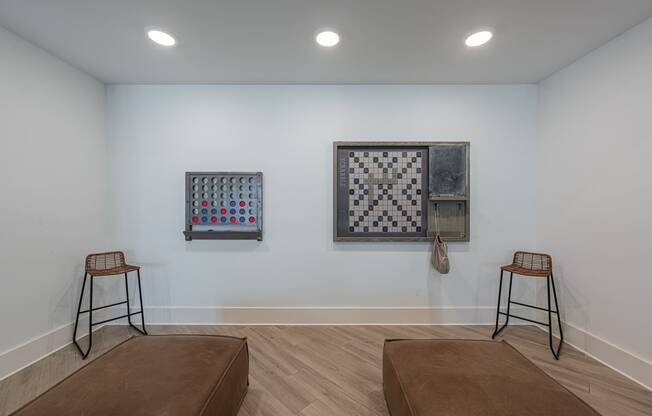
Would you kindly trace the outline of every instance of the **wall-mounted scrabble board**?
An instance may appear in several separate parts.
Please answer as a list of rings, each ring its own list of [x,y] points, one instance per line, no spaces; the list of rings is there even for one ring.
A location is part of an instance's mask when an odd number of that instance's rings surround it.
[[[186,172],[186,200],[185,229],[184,234],[187,241],[195,239],[254,239],[262,241],[262,231],[263,195],[262,191],[263,177],[261,172]]]
[[[468,142],[334,142],[334,241],[430,241],[435,235],[435,220],[438,213],[440,234],[445,241],[469,241],[469,209],[470,147]]]

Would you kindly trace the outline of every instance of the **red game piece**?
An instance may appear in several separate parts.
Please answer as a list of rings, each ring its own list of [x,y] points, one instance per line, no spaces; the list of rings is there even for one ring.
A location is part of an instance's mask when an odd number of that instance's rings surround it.
[[[243,201],[240,201],[239,205],[241,206],[239,207],[243,207],[247,204]]]
[[[236,223],[236,218],[234,217],[230,217],[230,222],[232,223]]]
[[[207,207],[209,205],[208,202],[209,201],[202,201],[201,203],[202,207]]]
[[[216,223],[218,221],[217,217],[213,217],[215,216],[211,217],[211,222]]]
[[[255,221],[255,218],[252,216],[249,217],[249,222],[252,223],[256,222]]]
[[[195,216],[193,216],[192,219],[193,223],[198,223],[199,221],[199,217]]]
[[[223,207],[220,211],[220,212],[222,215],[226,215],[227,214],[227,210],[224,208]]]

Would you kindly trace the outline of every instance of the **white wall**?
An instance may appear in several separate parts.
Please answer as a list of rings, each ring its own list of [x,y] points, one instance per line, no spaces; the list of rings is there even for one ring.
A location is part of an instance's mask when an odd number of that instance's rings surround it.
[[[652,142],[651,138],[652,124],[652,20],[648,20],[543,82],[540,87],[540,134],[538,142],[538,246],[553,255],[561,285],[562,306],[570,340],[591,353],[652,387],[652,315],[650,311],[652,288],[652,222],[650,218],[652,211]]]
[[[169,322],[485,322],[493,320],[499,264],[509,261],[513,249],[534,247],[535,231],[535,170],[536,86],[110,86],[108,90],[113,226],[117,243],[144,267],[145,303],[159,309],[149,311],[150,320]],[[451,243],[452,272],[445,278],[430,270],[428,243],[334,243],[332,239],[332,144],[333,140],[471,140],[471,243]],[[264,241],[185,241],[181,232],[184,227],[184,172],[193,170],[259,170],[264,172]],[[246,310],[231,307],[255,307]]]
[[[104,128],[105,90],[102,84],[23,40],[0,28],[0,225],[0,377],[27,360],[33,359],[68,340],[76,302],[79,292],[84,254],[104,247],[108,229],[107,212],[107,156]],[[21,349],[18,345],[48,333],[53,336]]]

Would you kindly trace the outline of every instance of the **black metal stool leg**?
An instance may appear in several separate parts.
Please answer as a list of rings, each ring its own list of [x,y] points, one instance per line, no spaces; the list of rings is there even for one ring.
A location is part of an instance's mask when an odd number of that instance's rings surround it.
[[[84,352],[79,345],[76,339],[76,335],[79,317],[81,313],[81,304],[83,297],[84,287],[86,282],[87,274],[85,274],[82,289],[76,322],[74,331],[73,336],[73,341],[82,356],[82,359],[86,359],[91,351],[92,345],[92,330],[93,322],[92,324],[93,296],[93,276],[91,275],[89,276],[90,280],[89,289],[90,289],[89,300],[89,322],[88,345],[87,350]]]
[[[497,311],[496,328],[492,336],[492,339],[500,333],[508,325],[510,316],[510,312],[511,298],[513,278],[513,274],[514,273],[510,272],[510,277],[508,293],[507,311],[504,313],[500,312],[500,288],[499,291],[499,301]],[[498,319],[501,314],[506,316],[505,322],[498,330],[498,323],[499,319]],[[502,286],[502,269],[501,271],[501,288]]]
[[[506,319],[505,326],[508,324],[510,316],[510,307],[512,302],[511,299],[512,288],[513,278],[513,272],[510,272],[510,280],[508,294],[508,299],[506,315]]]
[[[87,356],[90,350],[90,343],[88,349],[85,353],[78,343],[76,337],[78,328],[79,320],[81,313],[81,309],[86,282],[88,277],[88,273],[85,273],[84,276],[80,296],[76,318],[73,334],[73,342],[79,351],[82,356],[83,357]]]
[[[501,304],[502,287],[503,283],[503,274],[504,272],[501,268],[500,279],[498,297],[496,314],[496,318],[495,329],[492,335],[492,339],[493,339],[498,335],[499,331],[498,329],[499,325],[500,308]]]
[[[137,276],[139,292],[139,296],[141,312],[141,318],[142,332],[146,335],[148,335],[145,325],[144,316],[144,306],[142,298],[142,286],[140,276],[140,272],[138,268],[137,272]]]
[[[512,303],[512,283],[514,280],[514,273],[510,272],[509,275],[509,290],[507,293],[507,313],[500,312],[500,297],[498,303],[498,309],[496,312],[496,329],[491,337],[492,339],[502,332],[502,330],[506,328],[509,323],[509,319],[510,315],[509,312],[509,308]],[[498,315],[505,315],[505,323],[498,329]],[[502,287],[502,271],[500,272],[501,282]]]
[[[546,279],[547,287],[547,303],[548,323],[549,341],[549,345],[553,355],[558,360],[558,356],[556,355],[553,347],[552,324],[551,298],[550,293],[550,279],[548,275]]]
[[[548,306],[551,310],[550,299],[550,286],[552,286],[553,293],[555,304],[555,308],[557,316],[558,324],[560,335],[560,341],[557,349],[555,352],[552,342],[552,325],[551,312],[549,312],[549,335],[550,347],[554,357],[558,360],[559,356],[563,343],[564,338],[563,333],[562,325],[560,315],[560,310],[555,287],[552,271],[549,277],[548,290]]]
[[[92,337],[93,333],[92,329],[93,325],[93,284],[94,280],[93,275],[90,275],[90,285],[89,308],[89,332],[88,336],[89,338],[88,349],[86,353],[83,357],[83,359],[87,358],[91,350],[92,346]]]
[[[133,326],[131,319],[130,302],[129,297],[128,276],[127,272],[124,274],[125,282],[126,297],[127,317],[127,321],[128,319],[129,326]]]
[[[132,314],[140,314],[141,318],[142,330],[136,326],[132,323],[131,318],[132,312],[131,314],[129,295],[128,280],[128,276],[125,272],[125,286],[127,294],[126,296],[127,298],[126,305],[127,303],[127,317],[129,326],[135,329],[139,332],[144,335],[148,335],[145,328],[144,319],[144,311],[142,301],[142,294],[140,278],[139,270],[137,270],[138,276],[138,280],[139,296],[140,300],[141,308],[140,312],[136,312]]]

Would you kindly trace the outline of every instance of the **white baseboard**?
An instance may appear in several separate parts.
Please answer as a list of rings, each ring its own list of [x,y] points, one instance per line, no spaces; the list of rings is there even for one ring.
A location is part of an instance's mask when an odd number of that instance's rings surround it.
[[[641,385],[647,389],[652,391],[652,362],[647,360],[621,348],[591,333],[566,322],[563,322],[564,334],[565,342],[619,373]],[[542,329],[547,332],[547,327]]]
[[[36,362],[71,344],[74,322],[72,322],[53,329],[44,334],[34,338],[4,352],[0,353],[0,381],[18,372]],[[78,331],[78,339],[85,337],[89,333],[86,329],[88,320],[80,320],[80,328]],[[99,330],[106,325],[101,325],[93,328],[93,333]]]
[[[351,307],[160,307],[146,307],[147,322],[153,324],[195,324],[218,325],[373,325],[440,325],[491,324],[495,322],[495,307]]]
[[[34,338],[7,351],[0,353],[0,380],[1,380],[17,372],[31,364],[60,349],[71,343],[71,337],[73,324],[69,323],[56,328],[38,337]]]

